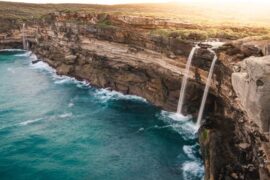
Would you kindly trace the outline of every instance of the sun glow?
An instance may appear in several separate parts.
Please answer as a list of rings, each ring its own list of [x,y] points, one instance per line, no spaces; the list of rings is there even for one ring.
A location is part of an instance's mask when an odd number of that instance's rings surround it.
[[[120,4],[139,3],[164,3],[168,2],[189,3],[215,3],[215,4],[219,3],[230,4],[235,3],[239,3],[246,4],[251,3],[262,4],[260,3],[266,4],[270,4],[269,0],[0,0],[1,1],[19,2],[36,3],[40,4],[43,3],[74,3],[93,4]]]

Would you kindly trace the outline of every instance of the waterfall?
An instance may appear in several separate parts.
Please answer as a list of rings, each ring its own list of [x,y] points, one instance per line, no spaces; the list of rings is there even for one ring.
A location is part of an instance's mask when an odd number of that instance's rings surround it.
[[[217,57],[214,51],[210,49],[209,49],[211,52],[215,54],[213,59],[211,65],[207,80],[203,96],[200,107],[198,116],[196,126],[198,128],[200,127],[203,114],[205,106],[206,101],[208,94],[211,81],[214,70],[214,67],[217,60]]]
[[[189,72],[192,60],[195,52],[199,47],[196,45],[197,46],[193,47],[189,55],[188,60],[186,64],[186,65],[184,73],[184,78],[183,76],[181,87],[179,100],[177,109],[177,113],[180,114],[182,113],[182,111],[184,100],[186,88],[187,83],[189,75]]]
[[[27,48],[27,43],[25,37],[25,23],[23,23],[22,32],[23,48],[24,49],[26,50]]]

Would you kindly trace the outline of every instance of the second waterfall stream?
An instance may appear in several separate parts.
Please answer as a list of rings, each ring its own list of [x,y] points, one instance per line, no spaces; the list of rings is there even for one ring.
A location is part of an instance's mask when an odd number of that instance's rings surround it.
[[[198,116],[197,118],[196,127],[199,128],[201,124],[201,121],[202,119],[205,106],[205,105],[207,98],[209,90],[209,89],[211,82],[214,70],[215,65],[218,58],[217,57],[217,56],[213,50],[209,49],[209,51],[213,53],[214,55],[208,75],[207,82],[206,80],[206,85],[204,91],[203,97],[201,103]]]
[[[28,50],[28,43],[26,39],[26,37],[25,33],[26,35],[25,30],[25,23],[23,23],[22,28],[22,38],[23,48],[24,50]]]

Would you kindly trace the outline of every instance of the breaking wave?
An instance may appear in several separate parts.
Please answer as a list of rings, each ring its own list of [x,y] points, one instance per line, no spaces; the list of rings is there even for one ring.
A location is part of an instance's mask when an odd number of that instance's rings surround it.
[[[37,119],[24,121],[18,124],[23,126],[37,122],[42,120],[44,118],[39,118]]]
[[[40,61],[34,64],[31,63],[30,67],[33,69],[42,70],[40,71],[45,71],[52,74],[55,73],[56,73],[56,71],[46,63],[42,61]]]
[[[116,100],[121,99],[130,100],[128,99],[136,100],[140,101],[147,102],[146,99],[143,98],[138,96],[132,95],[126,95],[120,92],[118,92],[116,91],[103,88],[101,89],[97,89],[95,92],[95,96],[101,100],[102,102],[106,102],[110,100]]]

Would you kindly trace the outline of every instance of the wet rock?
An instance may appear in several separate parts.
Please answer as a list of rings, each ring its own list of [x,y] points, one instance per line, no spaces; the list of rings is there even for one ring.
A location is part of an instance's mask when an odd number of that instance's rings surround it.
[[[35,64],[41,61],[40,59],[36,59],[38,60],[34,60],[33,59],[32,64]]]

